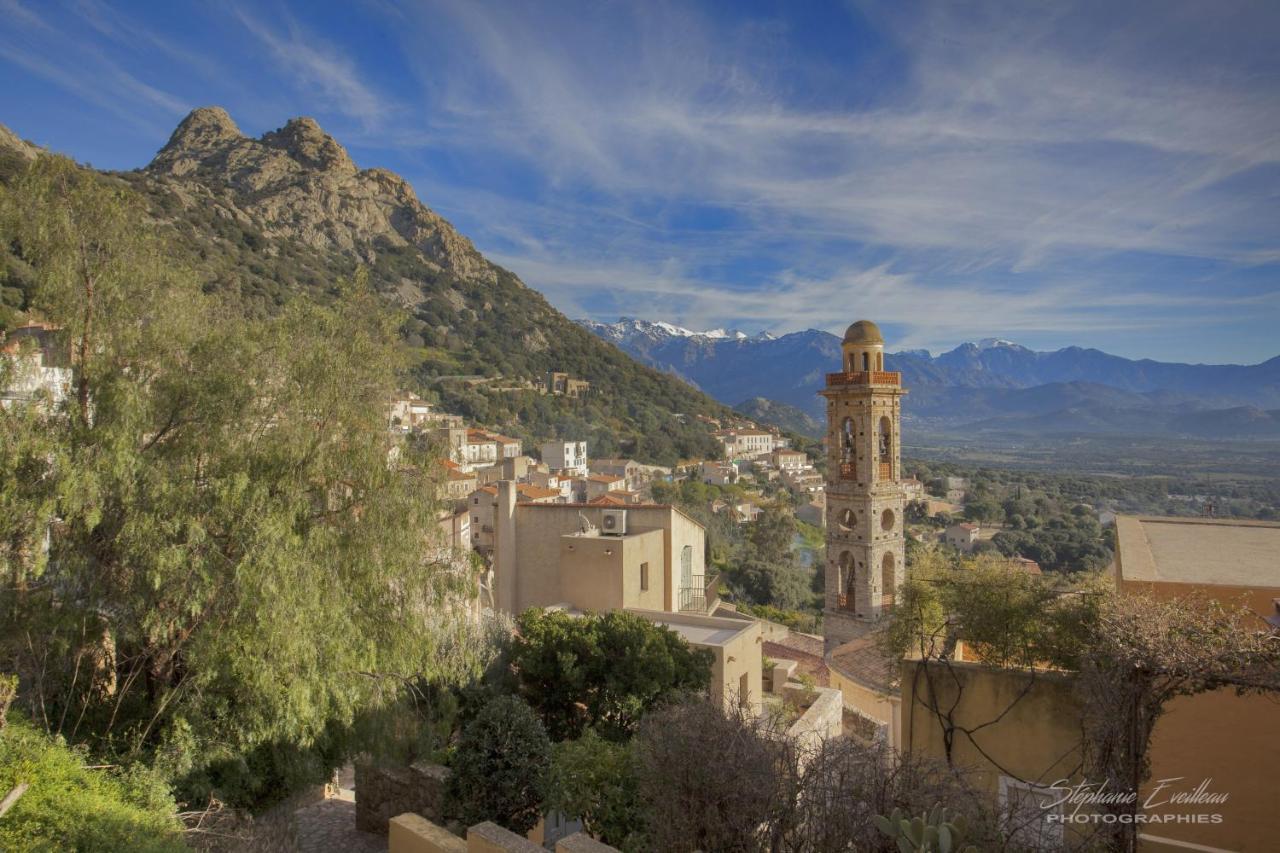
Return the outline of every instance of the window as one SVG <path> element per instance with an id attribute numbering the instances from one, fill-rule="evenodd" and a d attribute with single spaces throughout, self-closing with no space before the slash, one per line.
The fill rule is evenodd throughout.
<path id="1" fill-rule="evenodd" d="M 648 591 L 649 587 L 649 562 L 642 562 L 640 565 L 640 587 L 641 591 Z"/>
<path id="2" fill-rule="evenodd" d="M 680 569 L 681 585 L 682 588 L 689 588 L 692 584 L 692 546 L 686 545 L 682 548 L 681 555 L 681 565 Z"/>
<path id="3" fill-rule="evenodd" d="M 740 677 L 739 682 L 739 703 L 741 707 L 745 708 L 750 705 L 749 674 L 744 672 Z"/>
<path id="4" fill-rule="evenodd" d="M 1002 774 L 999 781 L 999 803 L 1008 838 L 1020 846 L 1034 850 L 1059 850 L 1063 840 L 1062 804 L 1051 805 L 1062 797 L 1055 789 L 1034 785 Z"/>

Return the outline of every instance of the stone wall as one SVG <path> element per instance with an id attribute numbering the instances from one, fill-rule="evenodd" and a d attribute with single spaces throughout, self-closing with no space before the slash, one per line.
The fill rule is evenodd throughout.
<path id="1" fill-rule="evenodd" d="M 388 833 L 388 823 L 392 818 L 405 813 L 415 813 L 437 823 L 443 822 L 443 809 L 449 769 L 440 765 L 421 762 L 405 767 L 385 768 L 358 762 L 355 768 L 356 810 L 356 825 L 360 830 L 384 835 Z"/>

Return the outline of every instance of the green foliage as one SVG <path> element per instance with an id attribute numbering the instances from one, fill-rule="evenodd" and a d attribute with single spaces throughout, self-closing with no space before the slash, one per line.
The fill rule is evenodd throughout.
<path id="1" fill-rule="evenodd" d="M 8 851 L 59 850 L 111 853 L 122 850 L 156 853 L 187 850 L 173 802 L 162 780 L 142 767 L 87 769 L 84 752 L 68 748 L 60 738 L 50 738 L 23 720 L 14 719 L 0 733 L 0 797 L 23 782 L 31 786 L 0 821 L 0 847 Z"/>
<path id="2" fill-rule="evenodd" d="M 748 558 L 733 567 L 730 573 L 731 584 L 740 596 L 745 596 L 749 604 L 770 606 L 782 611 L 796 611 L 812 605 L 814 596 L 812 591 L 810 577 L 792 559 L 772 564 L 760 559 Z"/>
<path id="3" fill-rule="evenodd" d="M 895 808 L 889 816 L 876 816 L 876 827 L 885 835 L 895 840 L 896 845 L 901 853 L 976 853 L 977 847 L 965 843 L 965 821 L 961 815 L 949 821 L 947 810 L 938 804 L 929 812 L 914 818 L 905 817 L 900 809 Z"/>
<path id="4" fill-rule="evenodd" d="M 754 556 L 761 561 L 775 563 L 787 562 L 793 559 L 792 549 L 797 529 L 797 523 L 793 514 L 775 507 L 769 506 L 763 508 L 756 520 L 752 523 L 749 535 L 749 540 L 754 550 Z"/>
<path id="5" fill-rule="evenodd" d="M 464 727 L 453 757 L 449 792 L 452 811 L 468 826 L 488 820 L 522 835 L 533 827 L 543 814 L 551 762 L 551 743 L 541 722 L 531 708 L 517 697 L 500 695 L 484 706 L 472 721 Z"/>
<path id="6" fill-rule="evenodd" d="M 563 612 L 532 609 L 520 616 L 517 637 L 511 649 L 511 663 L 519 692 L 539 714 L 555 741 L 578 738 L 588 726 L 613 741 L 629 738 L 644 713 L 663 697 L 682 692 L 706 691 L 711 673 L 711 654 L 706 650 L 694 650 L 676 633 L 629 613 L 619 611 L 576 617 Z"/>
<path id="7" fill-rule="evenodd" d="M 645 815 L 638 793 L 637 769 L 632 744 L 614 743 L 587 729 L 579 739 L 554 745 L 548 807 L 582 820 L 585 831 L 603 842 L 624 851 L 645 849 L 642 837 Z"/>
<path id="8" fill-rule="evenodd" d="M 939 548 L 924 549 L 903 586 L 893 620 L 882 636 L 886 652 L 896 660 L 909 653 L 926 659 L 948 655 L 956 640 L 963 640 L 971 654 L 990 666 L 1032 668 L 1053 667 L 1076 669 L 1098 619 L 1102 582 L 1091 578 L 1073 582 L 1063 578 L 1030 574 L 1010 567 L 997 558 L 980 556 L 952 562 Z"/>
<path id="9" fill-rule="evenodd" d="M 144 173 L 120 176 L 146 194 L 149 209 L 179 237 L 179 249 L 197 270 L 205 289 L 243 303 L 252 314 L 269 314 L 300 296 L 325 302 L 332 282 L 353 275 L 358 258 L 374 257 L 369 270 L 371 290 L 398 304 L 406 285 L 416 291 L 410 315 L 397 324 L 392 340 L 398 340 L 410 361 L 410 383 L 417 392 L 439 400 L 445 409 L 529 441 L 561 436 L 587 440 L 594 456 L 627 455 L 652 464 L 673 465 L 680 459 L 715 457 L 718 445 L 694 414 L 725 417 L 729 410 L 676 378 L 643 366 L 560 314 L 538 293 L 526 287 L 509 271 L 493 266 L 493 278 L 462 279 L 432 262 L 417 247 L 394 244 L 381 236 L 349 253 L 315 248 L 296 240 L 264 236 L 262 227 L 219 214 L 213 205 L 194 204 Z M 503 378 L 503 385 L 537 381 L 553 369 L 591 381 L 591 394 L 580 400 L 540 395 L 532 391 L 492 391 L 442 379 L 463 374 Z"/>
<path id="10" fill-rule="evenodd" d="M 0 644 L 23 678 L 22 706 L 42 725 L 109 755 L 151 754 L 173 779 L 239 779 L 243 774 L 218 768 L 261 769 L 274 755 L 286 764 L 234 788 L 267 791 L 299 764 L 313 778 L 313 760 L 333 761 L 332 725 L 348 726 L 357 711 L 389 702 L 400 693 L 403 677 L 440 674 L 455 661 L 441 651 L 451 629 L 439 615 L 442 599 L 474 592 L 474 575 L 439 552 L 429 458 L 413 446 L 400 448 L 399 465 L 390 466 L 384 402 L 397 385 L 396 319 L 361 276 L 334 285 L 323 304 L 300 299 L 261 319 L 247 318 L 205 294 L 141 220 L 140 205 L 117 181 L 96 177 L 56 158 L 43 158 L 3 195 L 3 236 L 33 268 L 32 307 L 61 327 L 78 359 L 76 398 L 64 412 L 20 406 L 0 414 L 0 576 L 16 594 L 0 615 Z M 54 532 L 48 554 L 41 545 L 47 529 Z M 42 649 L 21 639 L 42 636 Z"/>

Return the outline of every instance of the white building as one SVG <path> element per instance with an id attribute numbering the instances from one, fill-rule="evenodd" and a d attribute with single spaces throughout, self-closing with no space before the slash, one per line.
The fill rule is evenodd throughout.
<path id="1" fill-rule="evenodd" d="M 971 551 L 978 540 L 980 531 L 978 526 L 970 523 L 958 523 L 947 528 L 944 534 L 945 543 L 966 552 Z"/>
<path id="2" fill-rule="evenodd" d="M 584 477 L 588 472 L 587 444 L 583 441 L 559 441 L 544 442 L 540 448 L 542 460 L 551 470 L 566 470 Z"/>
<path id="3" fill-rule="evenodd" d="M 0 404 L 6 408 L 15 403 L 24 403 L 42 399 L 49 405 L 57 406 L 68 398 L 73 380 L 73 372 L 67 364 L 69 357 L 58 339 L 58 330 L 44 325 L 33 325 L 10 330 L 0 341 L 0 351 L 9 361 L 6 387 L 0 389 Z"/>
<path id="4" fill-rule="evenodd" d="M 718 430 L 714 434 L 722 443 L 724 455 L 727 459 L 748 458 L 767 455 L 774 450 L 774 437 L 772 433 L 763 430 L 749 429 L 732 429 Z"/>

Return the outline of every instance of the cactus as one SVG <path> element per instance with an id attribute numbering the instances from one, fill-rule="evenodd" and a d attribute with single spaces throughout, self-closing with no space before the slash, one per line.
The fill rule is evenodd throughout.
<path id="1" fill-rule="evenodd" d="M 953 820 L 948 820 L 947 810 L 936 804 L 928 813 L 914 817 L 909 817 L 896 807 L 889 816 L 876 816 L 876 826 L 881 832 L 896 841 L 898 850 L 902 853 L 977 853 L 977 847 L 963 843 L 966 827 L 963 817 L 958 816 Z"/>

